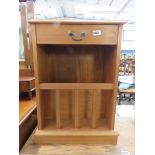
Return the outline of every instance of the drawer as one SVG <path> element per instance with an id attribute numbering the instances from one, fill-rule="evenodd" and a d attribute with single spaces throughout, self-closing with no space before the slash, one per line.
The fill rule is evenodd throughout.
<path id="1" fill-rule="evenodd" d="M 32 90 L 35 89 L 35 80 L 30 80 L 32 81 L 20 81 L 19 84 L 19 91 L 22 92 L 27 92 Z"/>
<path id="2" fill-rule="evenodd" d="M 19 91 L 22 92 L 28 92 L 30 90 L 29 83 L 30 82 L 24 81 L 23 83 L 23 81 L 19 83 Z"/>
<path id="3" fill-rule="evenodd" d="M 118 29 L 118 25 L 73 25 L 47 24 L 36 24 L 36 30 L 37 44 L 93 44 L 104 45 L 108 44 L 113 45 L 117 44 Z"/>

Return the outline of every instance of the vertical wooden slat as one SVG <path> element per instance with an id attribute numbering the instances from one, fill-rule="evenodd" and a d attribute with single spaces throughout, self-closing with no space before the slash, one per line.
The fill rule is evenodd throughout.
<path id="1" fill-rule="evenodd" d="M 78 90 L 74 90 L 74 105 L 75 117 L 74 122 L 75 120 L 75 128 L 79 128 L 79 113 L 78 100 Z"/>
<path id="2" fill-rule="evenodd" d="M 60 94 L 59 90 L 56 90 L 56 126 L 57 128 L 61 128 L 61 120 L 60 122 L 61 117 L 60 106 Z"/>
<path id="3" fill-rule="evenodd" d="M 96 126 L 96 112 L 97 108 L 96 110 L 96 104 L 98 100 L 97 97 L 97 90 L 93 90 L 92 98 L 93 96 L 92 105 L 92 128 L 95 128 Z"/>

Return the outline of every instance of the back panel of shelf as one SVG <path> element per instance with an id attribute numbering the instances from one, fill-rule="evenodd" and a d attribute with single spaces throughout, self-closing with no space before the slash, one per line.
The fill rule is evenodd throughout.
<path id="1" fill-rule="evenodd" d="M 116 45 L 103 46 L 99 45 L 88 45 L 90 46 L 80 45 L 37 45 L 38 64 L 39 76 L 39 82 L 42 83 L 113 83 L 114 81 L 115 63 L 116 59 L 115 57 L 116 49 Z"/>

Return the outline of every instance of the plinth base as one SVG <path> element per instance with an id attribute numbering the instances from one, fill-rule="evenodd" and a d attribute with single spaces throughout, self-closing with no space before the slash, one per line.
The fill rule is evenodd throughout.
<path id="1" fill-rule="evenodd" d="M 113 145 L 117 144 L 118 132 L 111 130 L 106 130 L 106 131 L 95 129 L 89 129 L 85 130 L 75 129 L 65 130 L 61 129 L 49 130 L 38 130 L 38 128 L 35 132 L 34 137 L 34 142 L 38 144 L 113 144 Z"/>

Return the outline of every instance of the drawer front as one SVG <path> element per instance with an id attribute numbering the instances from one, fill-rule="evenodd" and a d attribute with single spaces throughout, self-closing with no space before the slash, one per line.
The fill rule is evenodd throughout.
<path id="1" fill-rule="evenodd" d="M 41 24 L 36 24 L 36 28 L 37 44 L 93 44 L 104 45 L 108 44 L 113 45 L 117 44 L 118 26 L 119 25 L 65 25 Z M 69 34 L 70 32 L 70 36 Z"/>

